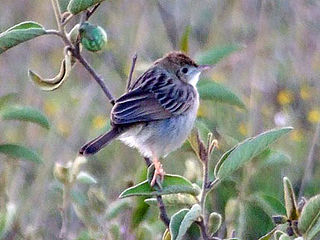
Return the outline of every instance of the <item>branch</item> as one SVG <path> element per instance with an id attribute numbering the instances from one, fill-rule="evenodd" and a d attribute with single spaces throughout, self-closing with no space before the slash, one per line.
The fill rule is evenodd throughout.
<path id="1" fill-rule="evenodd" d="M 137 55 L 136 52 L 132 59 L 132 63 L 128 79 L 127 84 L 127 88 L 126 86 L 127 91 L 128 91 L 131 85 L 132 78 L 135 66 L 137 59 Z"/>
<path id="2" fill-rule="evenodd" d="M 75 49 L 70 49 L 70 50 L 75 58 L 78 59 L 78 60 L 83 66 L 92 76 L 99 85 L 107 97 L 110 101 L 110 102 L 113 106 L 115 103 L 115 101 L 111 93 L 105 84 L 102 78 L 98 76 L 98 75 L 96 72 L 86 60 L 79 52 L 74 50 Z"/>
<path id="3" fill-rule="evenodd" d="M 61 32 L 62 28 L 61 21 L 61 13 L 59 5 L 60 4 L 56 1 L 58 0 L 51 0 L 51 2 L 54 12 L 55 16 L 59 31 Z"/>
<path id="4" fill-rule="evenodd" d="M 196 222 L 198 225 L 200 227 L 203 240 L 208 240 L 215 239 L 208 236 L 206 227 L 204 221 L 204 219 L 203 219 L 200 221 Z"/>
<path id="5" fill-rule="evenodd" d="M 170 219 L 168 216 L 163 200 L 161 195 L 159 195 L 155 198 L 157 198 L 157 203 L 160 213 L 160 218 L 162 221 L 166 226 L 167 227 L 169 227 Z M 147 166 L 148 167 L 152 164 L 151 160 L 148 158 L 146 157 L 144 158 Z"/>
<path id="6" fill-rule="evenodd" d="M 160 213 L 160 218 L 167 227 L 169 227 L 170 221 L 169 217 L 168 217 L 166 209 L 161 195 L 159 195 L 158 197 L 157 195 L 157 199 L 158 205 L 157 203 Z"/>
<path id="7" fill-rule="evenodd" d="M 101 4 L 102 3 L 99 3 L 95 5 L 92 9 L 87 11 L 86 16 L 86 20 L 88 20 L 97 9 Z"/>

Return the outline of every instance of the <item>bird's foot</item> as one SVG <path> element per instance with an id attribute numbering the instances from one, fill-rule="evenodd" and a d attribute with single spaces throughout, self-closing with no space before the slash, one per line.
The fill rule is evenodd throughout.
<path id="1" fill-rule="evenodd" d="M 153 187 L 155 185 L 158 179 L 158 175 L 160 178 L 160 183 L 163 182 L 165 174 L 165 172 L 163 168 L 161 163 L 159 161 L 155 161 L 157 162 L 154 162 L 155 169 L 153 177 L 150 184 Z"/>

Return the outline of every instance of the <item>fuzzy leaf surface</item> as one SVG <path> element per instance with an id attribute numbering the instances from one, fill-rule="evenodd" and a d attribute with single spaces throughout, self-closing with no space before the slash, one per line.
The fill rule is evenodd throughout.
<path id="1" fill-rule="evenodd" d="M 237 170 L 246 163 L 259 154 L 282 136 L 286 134 L 294 128 L 290 127 L 285 127 L 280 129 L 275 129 L 264 132 L 252 138 L 245 140 L 237 145 L 234 149 L 229 150 L 219 161 L 216 167 L 215 172 L 216 178 L 223 179 L 231 175 L 233 172 Z"/>
<path id="2" fill-rule="evenodd" d="M 307 239 L 312 239 L 310 235 L 316 235 L 319 231 L 320 233 L 320 195 L 316 195 L 309 200 L 303 208 L 301 215 L 299 219 L 298 228 L 300 230 L 303 235 L 307 237 Z"/>
<path id="3" fill-rule="evenodd" d="M 196 58 L 196 62 L 200 64 L 215 64 L 232 53 L 236 51 L 241 49 L 242 48 L 238 45 L 234 45 L 236 44 L 232 45 L 227 45 L 214 47 L 210 49 L 199 54 Z"/>
<path id="4" fill-rule="evenodd" d="M 188 209 L 181 209 L 181 210 L 174 214 L 171 218 L 170 222 L 169 227 L 171 238 L 172 240 L 176 240 L 177 237 L 179 233 L 179 229 L 181 225 L 181 223 L 186 215 L 190 210 Z"/>
<path id="5" fill-rule="evenodd" d="M 27 41 L 39 36 L 46 34 L 46 32 L 42 26 L 42 25 L 32 21 L 27 21 L 18 24 L 1 33 L 0 36 L 0 54 L 13 47 L 19 44 Z"/>
<path id="6" fill-rule="evenodd" d="M 211 100 L 223 103 L 232 105 L 237 106 L 244 109 L 245 105 L 238 96 L 229 89 L 226 87 L 222 85 L 211 80 L 204 80 L 204 83 L 200 83 L 198 87 L 198 91 L 201 99 L 206 100 Z"/>
<path id="7" fill-rule="evenodd" d="M 31 107 L 21 106 L 17 105 L 15 106 L 8 106 L 0 110 L 0 115 L 1 119 L 6 120 L 16 120 L 32 122 L 37 124 L 47 129 L 51 128 L 49 122 L 47 118 L 43 113 L 38 110 Z"/>
<path id="8" fill-rule="evenodd" d="M 18 145 L 14 144 L 1 144 L 0 147 L 0 153 L 4 154 L 10 157 L 16 158 L 20 158 L 26 160 L 36 163 L 42 163 L 42 159 L 41 158 L 37 153 L 30 149 L 23 146 Z"/>
<path id="9" fill-rule="evenodd" d="M 105 0 L 71 0 L 69 3 L 67 8 L 69 12 L 70 12 L 75 15 L 83 11 L 88 9 L 88 8 L 92 7 L 97 4 Z"/>
<path id="10" fill-rule="evenodd" d="M 176 240 L 183 240 L 183 238 L 187 231 L 191 226 L 201 215 L 201 208 L 199 204 L 196 204 L 192 206 L 192 208 L 187 213 L 184 217 L 180 225 L 178 234 L 176 238 Z M 172 239 L 174 240 L 174 238 Z"/>
<path id="11" fill-rule="evenodd" d="M 188 193 L 194 195 L 198 195 L 199 193 L 198 189 L 195 188 L 190 181 L 183 177 L 178 175 L 174 175 L 166 174 L 164 178 L 164 180 L 162 184 L 162 189 L 157 191 L 153 188 L 152 188 L 148 182 L 148 180 L 146 180 L 136 185 L 125 190 L 121 193 L 119 197 L 122 198 L 133 196 L 145 196 L 164 195 L 169 194 L 184 193 Z"/>

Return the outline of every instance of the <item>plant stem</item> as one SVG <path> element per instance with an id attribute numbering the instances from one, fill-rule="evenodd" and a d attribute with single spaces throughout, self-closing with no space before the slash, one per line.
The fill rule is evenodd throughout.
<path id="1" fill-rule="evenodd" d="M 157 203 L 160 213 L 160 218 L 167 227 L 169 227 L 170 221 L 169 217 L 168 217 L 166 209 L 161 195 L 159 195 L 158 194 L 157 199 L 158 205 Z"/>
<path id="2" fill-rule="evenodd" d="M 92 9 L 93 10 L 88 10 L 86 14 L 86 20 L 88 20 L 97 9 L 101 4 L 102 3 L 99 3 L 95 5 Z"/>
<path id="3" fill-rule="evenodd" d="M 167 226 L 165 227 L 169 227 L 170 222 L 170 218 L 168 216 L 163 200 L 161 195 L 157 195 L 159 196 L 156 196 L 157 200 L 157 204 L 160 212 L 160 218 L 162 222 Z M 146 163 L 147 167 L 148 167 L 152 164 L 151 160 L 147 157 L 144 158 L 144 159 Z"/>
<path id="4" fill-rule="evenodd" d="M 51 0 L 52 8 L 53 6 L 54 13 L 58 27 L 59 32 L 61 32 L 62 28 L 61 21 L 61 13 L 58 1 L 56 0 Z"/>
<path id="5" fill-rule="evenodd" d="M 212 238 L 208 236 L 207 231 L 207 229 L 203 220 L 203 219 L 200 221 L 196 222 L 198 225 L 200 227 L 203 240 L 211 240 Z"/>
<path id="6" fill-rule="evenodd" d="M 113 106 L 115 103 L 115 101 L 111 93 L 107 87 L 102 79 L 103 78 L 100 78 L 96 72 L 90 65 L 86 60 L 85 57 L 84 59 L 80 53 L 73 50 L 71 50 L 73 54 L 73 55 L 83 66 L 93 77 L 99 85 L 107 97 L 110 101 L 110 102 Z"/>
<path id="7" fill-rule="evenodd" d="M 205 203 L 207 193 L 208 179 L 208 154 L 206 154 L 205 159 L 202 160 L 203 166 L 203 179 L 201 195 L 200 200 L 200 204 L 202 211 L 202 215 L 205 216 Z M 204 225 L 205 223 L 205 217 L 204 218 Z"/>
<path id="8" fill-rule="evenodd" d="M 71 186 L 67 183 L 68 184 L 64 184 L 63 191 L 63 203 L 61 211 L 62 219 L 62 225 L 59 237 L 61 239 L 67 239 L 68 229 L 68 208 L 70 200 L 70 194 Z"/>
<path id="9" fill-rule="evenodd" d="M 131 85 L 132 78 L 135 66 L 137 59 L 137 54 L 135 54 L 132 59 L 132 63 L 128 79 L 127 84 L 127 88 L 126 86 L 127 91 L 128 91 Z"/>

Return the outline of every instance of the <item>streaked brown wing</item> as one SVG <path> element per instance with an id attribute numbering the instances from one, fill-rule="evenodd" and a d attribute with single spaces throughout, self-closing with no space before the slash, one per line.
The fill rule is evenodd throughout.
<path id="1" fill-rule="evenodd" d="M 171 78 L 168 74 L 162 73 L 153 75 L 148 78 L 141 81 L 141 85 L 137 86 L 131 91 L 125 94 L 118 99 L 112 110 L 111 115 L 112 123 L 117 125 L 158 120 L 165 119 L 175 115 L 182 114 L 189 109 L 195 99 L 196 94 L 192 86 L 181 82 L 180 80 Z"/>

